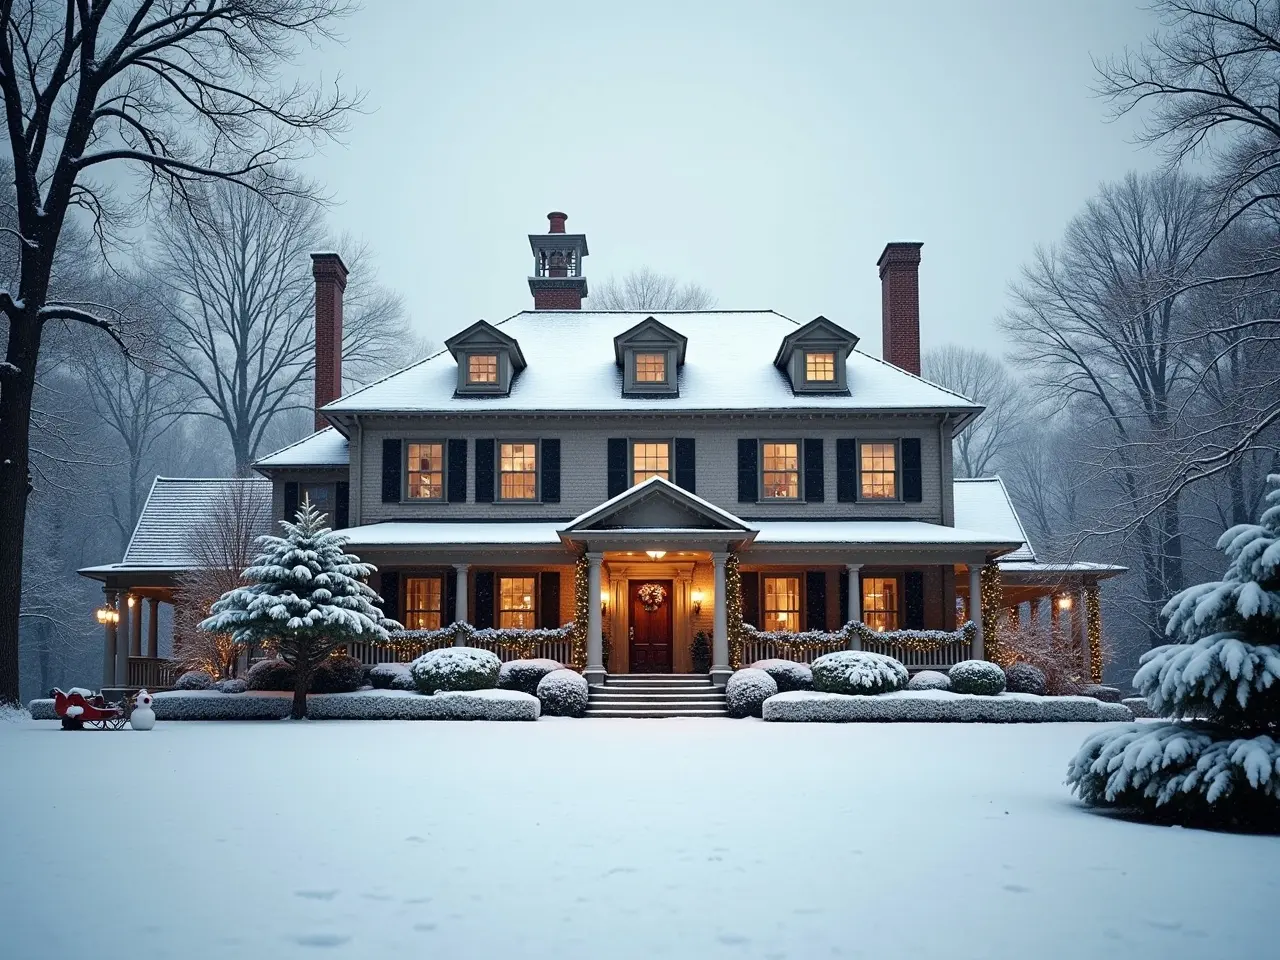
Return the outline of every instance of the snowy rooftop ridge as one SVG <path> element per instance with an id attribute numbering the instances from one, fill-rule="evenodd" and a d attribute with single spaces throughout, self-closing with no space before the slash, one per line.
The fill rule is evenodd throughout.
<path id="1" fill-rule="evenodd" d="M 124 567 L 151 566 L 170 568 L 183 568 L 191 566 L 192 560 L 186 547 L 186 538 L 192 529 L 213 516 L 216 504 L 234 487 L 239 484 L 270 525 L 272 490 L 271 481 L 263 478 L 168 478 L 156 476 L 121 563 Z"/>
<path id="2" fill-rule="evenodd" d="M 954 521 L 957 527 L 991 532 L 1011 541 L 1021 542 L 1022 546 L 1000 558 L 1002 563 L 1006 561 L 1036 561 L 1036 555 L 1002 480 L 998 475 L 987 478 L 955 478 L 953 482 L 954 500 Z"/>
<path id="3" fill-rule="evenodd" d="M 267 469 L 312 466 L 346 467 L 349 463 L 349 440 L 330 425 L 255 461 L 253 467 Z"/>

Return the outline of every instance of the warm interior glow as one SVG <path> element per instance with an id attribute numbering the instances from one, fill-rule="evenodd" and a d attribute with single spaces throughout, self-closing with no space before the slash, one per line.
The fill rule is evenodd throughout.
<path id="1" fill-rule="evenodd" d="M 811 382 L 831 382 L 835 380 L 835 357 L 833 352 L 808 352 L 806 356 L 806 379 Z"/>
<path id="2" fill-rule="evenodd" d="M 896 445 L 892 442 L 860 443 L 860 498 L 869 500 L 897 498 L 896 477 Z"/>
<path id="3" fill-rule="evenodd" d="M 533 600 L 534 586 L 534 577 L 501 577 L 499 581 L 499 627 L 503 629 L 532 629 L 535 625 L 535 608 Z"/>
<path id="4" fill-rule="evenodd" d="M 769 631 L 798 631 L 800 627 L 800 580 L 796 577 L 764 577 L 763 582 L 763 610 L 764 630 Z"/>
<path id="5" fill-rule="evenodd" d="M 537 496 L 537 445 L 532 442 L 501 443 L 499 453 L 500 495 L 501 500 L 535 500 Z"/>
<path id="6" fill-rule="evenodd" d="M 405 612 L 404 625 L 409 629 L 439 629 L 443 624 L 443 580 L 437 577 L 419 578 L 405 579 Z"/>
<path id="7" fill-rule="evenodd" d="M 1071 608 L 1072 604 L 1072 598 L 1068 595 L 1061 595 L 1057 601 L 1059 609 L 1065 610 Z"/>
<path id="8" fill-rule="evenodd" d="M 895 630 L 899 628 L 901 615 L 898 578 L 894 577 L 879 577 L 870 576 L 862 578 L 862 620 L 869 627 L 878 631 Z"/>
<path id="9" fill-rule="evenodd" d="M 635 381 L 639 383 L 662 383 L 666 381 L 665 370 L 666 353 L 636 353 L 635 358 Z"/>
<path id="10" fill-rule="evenodd" d="M 703 591 L 694 589 L 691 594 L 691 601 L 695 604 L 701 604 L 704 598 Z"/>
<path id="11" fill-rule="evenodd" d="M 496 354 L 473 354 L 468 357 L 468 369 L 467 374 L 469 384 L 496 384 L 498 380 L 498 358 Z"/>
<path id="12" fill-rule="evenodd" d="M 651 559 L 656 560 L 662 559 L 666 555 L 666 551 L 662 550 L 647 550 L 646 553 Z"/>
<path id="13" fill-rule="evenodd" d="M 408 475 L 407 496 L 412 499 L 439 500 L 444 499 L 444 444 L 440 442 L 433 443 L 407 443 L 407 471 Z"/>
<path id="14" fill-rule="evenodd" d="M 779 443 L 767 442 L 762 445 L 762 468 L 763 499 L 799 499 L 799 443 Z"/>
<path id="15" fill-rule="evenodd" d="M 637 441 L 632 444 L 633 485 L 643 482 L 653 476 L 658 476 L 670 481 L 670 466 L 669 443 L 660 441 Z"/>

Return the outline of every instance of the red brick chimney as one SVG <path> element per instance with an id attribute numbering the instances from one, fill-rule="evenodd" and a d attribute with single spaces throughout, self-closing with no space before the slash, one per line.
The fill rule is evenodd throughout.
<path id="1" fill-rule="evenodd" d="M 552 212 L 547 215 L 549 222 L 549 232 L 562 234 L 565 233 L 565 226 L 567 219 L 567 214 L 560 212 Z"/>
<path id="2" fill-rule="evenodd" d="M 921 361 L 919 320 L 920 316 L 918 270 L 922 242 L 892 242 L 887 244 L 877 263 L 882 284 L 882 356 L 885 361 L 916 375 L 921 374 Z"/>
<path id="3" fill-rule="evenodd" d="M 320 411 L 321 407 L 341 397 L 342 385 L 343 298 L 348 274 L 347 268 L 338 253 L 312 253 L 313 275 L 315 284 L 315 427 L 318 431 L 328 425 Z"/>

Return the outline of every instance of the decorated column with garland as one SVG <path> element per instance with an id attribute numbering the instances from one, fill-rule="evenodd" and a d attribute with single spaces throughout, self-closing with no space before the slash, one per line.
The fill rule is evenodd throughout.
<path id="1" fill-rule="evenodd" d="M 1102 619 L 1099 587 L 1096 581 L 1087 583 L 1084 593 L 1086 626 L 1091 682 L 1103 683 Z"/>
<path id="2" fill-rule="evenodd" d="M 983 641 L 983 658 L 989 661 L 1004 665 L 999 642 L 1000 626 L 1000 615 L 1003 603 L 1003 589 L 1000 571 L 996 564 L 988 563 L 981 568 L 980 579 L 980 601 L 978 614 L 981 618 Z"/>
<path id="3" fill-rule="evenodd" d="M 584 670 L 587 664 L 586 645 L 589 616 L 589 562 L 584 552 L 578 555 L 575 565 L 574 582 L 574 614 L 571 652 L 572 656 L 572 666 L 579 671 Z"/>
<path id="4" fill-rule="evenodd" d="M 725 601 L 727 628 L 730 651 L 730 665 L 733 670 L 742 669 L 743 617 L 741 591 L 741 577 L 738 555 L 730 550 L 725 562 Z"/>

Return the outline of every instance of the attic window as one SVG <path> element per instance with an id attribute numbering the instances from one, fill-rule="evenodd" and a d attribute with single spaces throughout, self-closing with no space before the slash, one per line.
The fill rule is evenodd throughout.
<path id="1" fill-rule="evenodd" d="M 468 356 L 467 379 L 468 384 L 498 384 L 498 356 L 494 354 L 472 354 Z"/>
<path id="2" fill-rule="evenodd" d="M 666 352 L 645 353 L 637 352 L 635 356 L 635 382 L 640 383 L 666 383 Z"/>
<path id="3" fill-rule="evenodd" d="M 835 354 L 831 352 L 807 352 L 805 359 L 805 374 L 807 382 L 834 382 L 836 378 L 836 371 Z"/>

